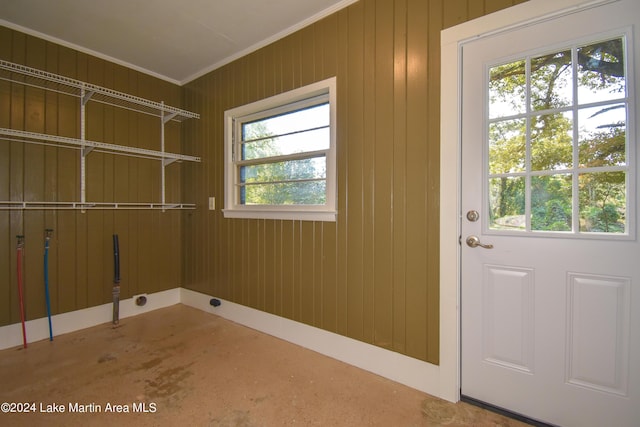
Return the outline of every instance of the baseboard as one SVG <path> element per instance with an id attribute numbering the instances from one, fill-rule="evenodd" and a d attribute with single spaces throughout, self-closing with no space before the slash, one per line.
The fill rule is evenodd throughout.
<path id="1" fill-rule="evenodd" d="M 109 303 L 98 306 L 52 316 L 52 326 L 54 341 L 56 335 L 64 334 L 110 322 L 113 320 L 113 304 Z M 119 318 L 122 319 L 180 303 L 180 288 L 172 289 L 151 294 L 145 294 L 137 295 L 129 299 L 121 300 L 119 304 Z M 49 339 L 48 317 L 25 321 L 26 336 L 28 343 Z M 0 327 L 0 350 L 22 345 L 23 343 L 21 323 Z M 135 301 L 140 296 L 146 296 L 146 303 L 142 306 L 136 305 Z"/>
<path id="2" fill-rule="evenodd" d="M 180 303 L 211 313 L 245 326 L 301 346 L 434 396 L 442 397 L 440 367 L 404 355 L 334 333 L 258 310 L 220 299 L 221 304 L 215 308 L 210 304 L 211 296 L 183 288 L 176 288 L 169 290 L 145 295 L 147 304 L 140 306 L 135 304 L 138 295 L 120 302 L 119 311 L 122 319 Z M 98 306 L 52 316 L 54 340 L 55 336 L 111 322 L 113 305 L 109 303 Z M 0 350 L 22 345 L 21 323 L 0 327 Z M 25 324 L 28 343 L 49 339 L 48 319 L 46 317 L 29 321 Z"/>
<path id="3" fill-rule="evenodd" d="M 181 288 L 181 303 L 221 317 L 309 349 L 426 393 L 439 397 L 441 393 L 440 384 L 440 370 L 438 366 L 366 343 L 278 316 L 220 299 L 221 304 L 217 307 L 210 305 L 211 296 L 190 290 Z"/>

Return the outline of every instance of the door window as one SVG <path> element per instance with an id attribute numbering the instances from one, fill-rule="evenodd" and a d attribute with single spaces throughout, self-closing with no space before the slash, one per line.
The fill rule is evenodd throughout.
<path id="1" fill-rule="evenodd" d="M 625 36 L 582 44 L 491 65 L 487 69 L 488 109 L 486 153 L 488 160 L 486 169 L 489 219 L 488 228 L 489 232 L 528 234 L 541 233 L 568 236 L 630 236 L 630 196 L 630 146 L 627 136 L 627 118 L 629 114 L 629 100 L 625 54 Z"/>

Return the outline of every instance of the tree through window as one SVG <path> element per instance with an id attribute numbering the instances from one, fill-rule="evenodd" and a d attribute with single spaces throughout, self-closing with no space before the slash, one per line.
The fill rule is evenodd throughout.
<path id="1" fill-rule="evenodd" d="M 542 55 L 532 56 L 490 67 L 488 73 L 489 109 L 488 134 L 488 154 L 489 228 L 493 230 L 507 230 L 545 232 L 627 234 L 629 229 L 626 221 L 628 209 L 628 145 L 626 129 L 628 102 L 625 59 L 625 39 L 618 38 L 577 46 Z"/>

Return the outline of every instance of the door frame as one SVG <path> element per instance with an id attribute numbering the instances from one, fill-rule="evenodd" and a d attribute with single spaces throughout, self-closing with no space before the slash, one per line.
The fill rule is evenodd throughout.
<path id="1" fill-rule="evenodd" d="M 478 39 L 586 9 L 618 1 L 619 0 L 529 0 L 529 1 L 459 25 L 442 31 L 441 36 L 441 94 L 440 189 L 440 368 L 440 397 L 456 403 L 460 398 L 461 379 L 460 375 L 461 345 L 460 331 L 461 273 L 461 248 L 459 244 L 459 238 L 461 231 L 461 149 L 462 49 L 464 45 Z"/>

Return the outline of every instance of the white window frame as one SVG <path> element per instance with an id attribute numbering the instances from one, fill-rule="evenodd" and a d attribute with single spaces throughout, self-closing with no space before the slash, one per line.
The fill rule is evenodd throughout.
<path id="1" fill-rule="evenodd" d="M 225 205 L 223 212 L 225 218 L 281 219 L 290 220 L 336 221 L 337 209 L 336 128 L 336 77 L 328 79 L 261 100 L 225 111 L 224 117 L 225 147 Z M 330 145 L 326 152 L 326 203 L 322 205 L 246 205 L 239 202 L 237 187 L 239 175 L 237 171 L 238 166 L 233 154 L 234 137 L 242 123 L 268 110 L 273 110 L 277 108 L 284 108 L 308 99 L 323 95 L 328 96 L 330 111 Z"/>

